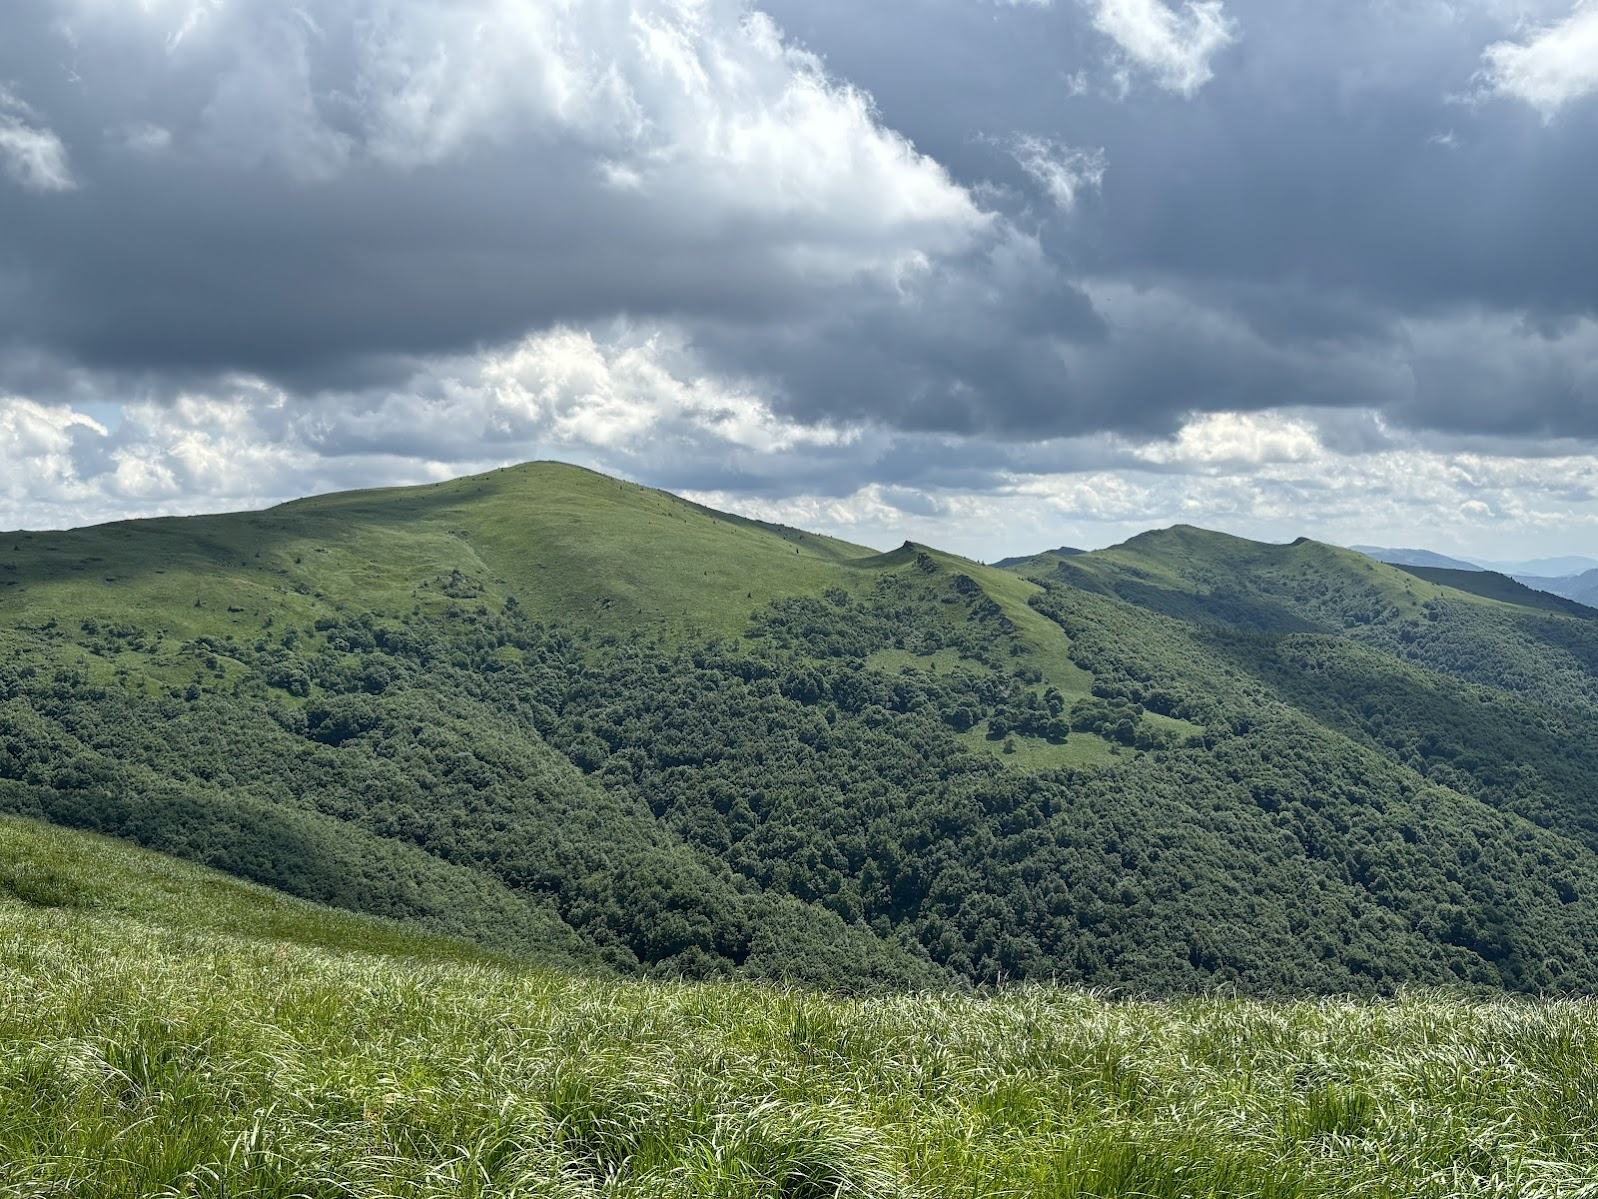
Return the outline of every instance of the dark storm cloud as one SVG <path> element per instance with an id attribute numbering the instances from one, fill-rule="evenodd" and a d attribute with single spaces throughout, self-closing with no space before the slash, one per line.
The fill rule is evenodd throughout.
<path id="1" fill-rule="evenodd" d="M 13 151 L 0 191 L 0 391 L 77 400 L 96 389 L 160 398 L 237 371 L 261 376 L 304 399 L 409 386 L 430 357 L 468 354 L 554 325 L 589 326 L 619 315 L 678 326 L 707 371 L 760 383 L 781 413 L 798 421 L 878 425 L 933 443 L 940 434 L 1014 441 L 1117 431 L 1145 438 L 1171 435 L 1191 413 L 1306 405 L 1379 409 L 1395 422 L 1446 431 L 1551 437 L 1598 435 L 1598 243 L 1589 230 L 1598 181 L 1598 102 L 1588 95 L 1551 112 L 1484 92 L 1483 50 L 1518 32 L 1497 5 L 1254 0 L 1211 6 L 1210 40 L 1179 62 L 1180 39 L 1139 43 L 1125 23 L 1179 18 L 1149 3 L 772 0 L 764 6 L 790 35 L 876 99 L 874 116 L 838 87 L 820 97 L 790 85 L 806 68 L 750 33 L 734 0 L 680 9 L 666 0 L 593 0 L 552 39 L 542 4 L 412 1 L 384 6 L 341 0 L 298 12 L 259 0 L 222 6 L 161 0 L 145 10 L 74 0 L 13 0 L 0 52 Z M 857 478 L 858 460 L 810 446 L 806 480 L 823 491 Z M 754 488 L 770 464 L 702 466 L 724 485 Z M 688 53 L 702 43 L 735 63 L 724 79 Z M 753 113 L 748 137 L 702 142 Z M 902 151 L 895 129 L 952 174 Z M 889 454 L 877 464 L 886 481 L 908 481 Z M 1532 15 L 1551 22 L 1571 10 L 1551 3 Z"/>
<path id="2" fill-rule="evenodd" d="M 874 124 L 859 97 L 814 86 L 805 69 L 739 24 L 739 5 L 597 4 L 569 19 L 542 6 L 328 3 L 309 15 L 261 1 L 220 7 L 158 2 L 150 11 L 21 0 L 0 43 L 0 75 L 66 148 L 79 186 L 60 195 L 0 186 L 0 325 L 12 346 L 11 371 L 43 357 L 120 372 L 258 372 L 307 392 L 403 377 L 407 359 L 511 340 L 533 329 L 630 313 L 683 321 L 726 315 L 770 323 L 814 307 L 846 280 L 966 243 L 983 221 L 964 193 Z M 486 18 L 511 55 L 477 74 L 475 58 L 491 58 L 474 25 Z M 433 54 L 467 60 L 466 77 L 432 79 Z M 639 14 L 659 18 L 663 45 L 640 47 Z M 823 134 L 840 161 L 802 162 Z M 549 46 L 549 27 L 589 45 Z M 677 63 L 678 38 L 707 63 Z"/>
<path id="3" fill-rule="evenodd" d="M 703 326 L 695 343 L 714 360 L 742 374 L 767 377 L 782 409 L 802 420 L 848 421 L 868 417 L 911 432 L 1044 435 L 1059 433 L 1062 414 L 1073 414 L 1095 428 L 1116 423 L 1103 408 L 1108 398 L 1085 391 L 1070 374 L 1064 353 L 1069 346 L 1102 342 L 1106 329 L 1084 292 L 1070 284 L 1029 238 L 1013 235 L 976 253 L 941 263 L 902 292 L 855 292 L 833 306 L 770 323 L 722 322 Z"/>
<path id="4" fill-rule="evenodd" d="M 877 431 L 835 444 L 805 446 L 803 452 L 781 455 L 729 452 L 725 445 L 706 445 L 684 440 L 668 455 L 652 455 L 649 462 L 612 459 L 614 465 L 634 470 L 644 468 L 653 484 L 671 490 L 698 490 L 774 499 L 808 496 L 843 498 L 856 494 L 866 479 L 905 490 L 933 489 L 975 493 L 989 492 L 1003 485 L 1011 472 L 1037 465 L 1048 471 L 1103 464 L 1105 448 L 1074 445 L 1046 448 L 936 434 L 889 434 Z"/>
<path id="5" fill-rule="evenodd" d="M 496 164 L 492 176 L 438 172 L 397 182 L 372 169 L 329 185 L 143 167 L 96 174 L 96 187 L 58 202 L 0 207 L 10 235 L 26 241 L 28 258 L 48 265 L 0 317 L 13 336 L 86 364 L 121 370 L 252 369 L 307 387 L 347 386 L 383 369 L 388 357 L 451 352 L 561 321 L 584 322 L 624 310 L 692 316 L 730 311 L 776 320 L 792 302 L 776 246 L 661 230 L 636 199 L 547 186 L 549 176 L 579 176 L 588 165 L 575 152 L 555 149 L 535 163 Z"/>
<path id="6" fill-rule="evenodd" d="M 1590 95 L 1551 115 L 1482 91 L 1482 50 L 1518 30 L 1501 5 L 1235 0 L 1227 5 L 1240 35 L 1215 61 L 1214 78 L 1190 98 L 1132 83 L 1129 95 L 1085 54 L 1082 3 L 1007 7 L 945 0 L 910 12 L 910 6 L 873 6 L 873 17 L 856 20 L 842 0 L 774 0 L 777 17 L 842 71 L 872 87 L 886 118 L 966 179 L 995 178 L 1024 195 L 1030 185 L 1015 165 L 1000 161 L 1001 134 L 1013 130 L 1104 150 L 1102 193 L 1070 213 L 1049 216 L 1043 196 L 1015 219 L 1039 218 L 1042 244 L 1064 275 L 1134 284 L 1192 305 L 1181 327 L 1119 327 L 1116 349 L 1070 379 L 1079 393 L 1110 393 L 1100 406 L 1028 397 L 1018 428 L 1110 420 L 1120 428 L 1161 430 L 1191 409 L 1252 409 L 1294 403 L 1378 406 L 1418 426 L 1503 432 L 1598 434 L 1592 346 L 1537 337 L 1530 325 L 1598 316 L 1598 239 L 1591 237 L 1593 197 L 1598 195 L 1598 102 Z M 890 52 L 901 30 L 916 48 L 910 58 Z M 1424 348 L 1410 343 L 1414 320 L 1430 325 Z M 1531 13 L 1551 21 L 1570 13 L 1566 4 Z M 1256 334 L 1250 345 L 1228 331 L 1236 324 Z M 1483 342 L 1482 321 L 1499 327 Z"/>
<path id="7" fill-rule="evenodd" d="M 1229 0 L 1239 39 L 1216 60 L 1214 77 L 1190 98 L 1138 85 L 1124 98 L 1095 61 L 1078 0 L 1006 7 L 966 0 L 873 6 L 874 17 L 858 20 L 846 0 L 774 0 L 768 5 L 794 33 L 823 50 L 830 65 L 872 89 L 887 119 L 964 178 L 995 178 L 1025 188 L 1021 172 L 1002 161 L 1002 135 L 1021 131 L 1106 150 L 1102 200 L 1069 221 L 1073 231 L 1052 247 L 1063 264 L 1087 273 L 1303 290 L 1307 307 L 1331 291 L 1402 307 L 1466 304 L 1598 312 L 1598 244 L 1589 236 L 1591 200 L 1598 186 L 1594 99 L 1551 123 L 1523 105 L 1469 95 L 1478 84 L 1483 48 L 1515 29 L 1501 7 L 1485 2 L 1391 4 L 1374 0 Z M 900 30 L 913 41 L 914 55 L 895 55 L 890 44 Z"/>

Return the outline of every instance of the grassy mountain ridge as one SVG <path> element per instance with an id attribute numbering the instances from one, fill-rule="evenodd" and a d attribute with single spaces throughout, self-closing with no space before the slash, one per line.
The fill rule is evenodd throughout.
<path id="1" fill-rule="evenodd" d="M 679 627 L 691 621 L 719 633 L 740 631 L 748 606 L 832 580 L 832 565 L 875 553 L 836 540 L 713 511 L 673 496 L 560 463 L 535 463 L 433 485 L 349 492 L 298 500 L 262 512 L 117 523 L 66 533 L 10 533 L 10 555 L 0 550 L 0 617 L 10 623 L 48 617 L 62 608 L 103 620 L 147 610 L 177 633 L 193 634 L 231 625 L 248 627 L 261 610 L 310 614 L 353 603 L 386 610 L 448 606 L 436 576 L 454 577 L 454 590 L 489 598 L 524 595 L 535 611 L 604 628 Z"/>
<path id="2" fill-rule="evenodd" d="M 863 990 L 1047 977 L 1146 991 L 1369 992 L 1422 983 L 1581 991 L 1598 984 L 1598 844 L 1582 780 L 1598 753 L 1593 714 L 1598 631 L 1589 621 L 1480 596 L 1309 541 L 1271 547 L 1180 526 L 1092 554 L 1043 554 L 1004 571 L 910 542 L 886 554 L 722 514 L 575 468 L 537 464 L 432 486 L 317 497 L 267 511 L 0 537 L 0 808 L 117 835 L 324 903 L 396 918 L 509 953 L 603 970 L 792 980 Z"/>
<path id="3" fill-rule="evenodd" d="M 1470 572 L 1404 564 L 1401 569 L 1433 583 L 1521 607 L 1536 608 L 1580 619 L 1598 619 L 1598 610 L 1573 599 L 1552 593 L 1546 588 L 1535 588 L 1519 580 L 1495 572 L 1483 571 Z"/>
<path id="4" fill-rule="evenodd" d="M 1499 575 L 1381 564 L 1358 553 L 1303 539 L 1288 545 L 1271 545 L 1179 526 L 1142 534 L 1117 547 L 1019 573 L 1109 595 L 1196 625 L 1272 634 L 1313 633 L 1340 635 L 1467 680 L 1534 693 L 1551 702 L 1598 699 L 1593 680 L 1598 671 L 1598 632 L 1588 610 L 1516 585 Z"/>
<path id="5" fill-rule="evenodd" d="M 1038 554 L 1017 556 L 1001 559 L 991 564 L 995 567 L 1001 569 L 1010 569 L 1032 562 L 1046 555 L 1063 558 L 1080 555 L 1086 551 L 1070 547 L 1063 546 Z"/>

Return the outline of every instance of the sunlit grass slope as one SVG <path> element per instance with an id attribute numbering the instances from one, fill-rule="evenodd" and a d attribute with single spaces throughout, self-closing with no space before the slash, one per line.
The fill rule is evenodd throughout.
<path id="1" fill-rule="evenodd" d="M 1388 565 L 1356 552 L 1303 538 L 1288 544 L 1263 543 L 1184 525 L 1143 533 L 1117 546 L 1085 554 L 1065 555 L 1052 551 L 1012 562 L 1006 569 L 1029 578 L 1048 577 L 1111 594 L 1164 614 L 1206 623 L 1224 622 L 1271 632 L 1337 631 L 1380 614 L 1399 616 L 1420 614 L 1428 602 L 1456 602 L 1493 610 L 1550 613 L 1592 620 L 1598 613 L 1579 604 L 1534 591 L 1498 574 Z"/>
<path id="2" fill-rule="evenodd" d="M 1531 1001 L 1478 1003 L 1425 994 L 1370 1006 L 1337 1001 L 1276 1005 L 1225 1000 L 1121 1004 L 1041 986 L 979 998 L 922 995 L 850 1000 L 749 985 L 602 982 L 469 960 L 443 942 L 402 942 L 373 924 L 292 904 L 147 856 L 9 822 L 0 826 L 0 859 L 12 873 L 0 892 L 0 1194 L 125 1197 L 460 1196 L 994 1197 L 1577 1196 L 1591 1194 L 1598 1165 L 1598 1005 Z"/>
<path id="3" fill-rule="evenodd" d="M 302 501 L 274 510 L 273 516 L 306 523 L 318 539 L 339 527 L 430 528 L 456 540 L 462 571 L 508 591 L 538 611 L 564 619 L 590 621 L 596 629 L 696 625 L 709 633 L 741 633 L 751 610 L 777 596 L 817 591 L 836 580 L 836 564 L 874 551 L 810 533 L 720 513 L 669 494 L 559 463 L 534 463 L 428 487 L 345 493 Z"/>
<path id="4" fill-rule="evenodd" d="M 1363 555 L 1305 539 L 1286 545 L 1257 542 L 1190 526 L 1180 525 L 1145 533 L 1108 549 L 1069 557 L 1047 552 L 1008 568 L 1029 578 L 1049 577 L 1116 596 L 1165 615 L 1202 623 L 1224 623 L 1270 632 L 1338 631 L 1344 626 L 1342 606 L 1331 612 L 1329 600 L 1345 601 L 1355 596 L 1362 602 L 1413 611 L 1442 589 Z"/>
<path id="5" fill-rule="evenodd" d="M 307 619 L 344 606 L 395 612 L 447 606 L 441 585 L 491 601 L 514 596 L 532 612 L 609 631 L 643 627 L 737 635 L 754 609 L 775 597 L 817 591 L 840 580 L 838 564 L 876 551 L 813 534 L 716 512 L 674 496 L 559 463 L 534 463 L 427 486 L 348 492 L 297 501 L 261 512 L 118 523 L 64 532 L 4 534 L 0 550 L 0 621 L 48 620 L 63 611 L 103 621 L 160 614 L 181 637 L 254 629 L 265 615 Z"/>
<path id="6" fill-rule="evenodd" d="M 200 933 L 274 941 L 285 940 L 320 948 L 406 955 L 411 958 L 482 962 L 501 959 L 467 941 L 428 934 L 409 924 L 378 919 L 310 903 L 113 839 L 17 817 L 0 816 L 0 905 L 9 920 L 23 910 L 81 918 L 84 931 L 99 928 L 111 936 L 124 924 L 158 924 Z"/>

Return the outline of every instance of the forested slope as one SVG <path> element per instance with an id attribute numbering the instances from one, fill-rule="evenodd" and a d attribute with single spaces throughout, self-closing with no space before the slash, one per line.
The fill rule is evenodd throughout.
<path id="1" fill-rule="evenodd" d="M 540 464 L 430 487 L 324 497 L 253 513 L 0 538 L 0 802 L 9 810 L 126 837 L 311 899 L 404 920 L 514 954 L 602 969 L 797 979 L 849 989 L 1049 977 L 1145 991 L 1384 991 L 1412 983 L 1566 990 L 1598 987 L 1598 830 L 1583 782 L 1598 756 L 1598 623 L 1469 593 L 1315 543 L 1270 547 L 1179 528 L 1093 554 L 1048 553 L 1000 571 L 909 543 L 888 554 L 724 515 L 574 468 Z"/>

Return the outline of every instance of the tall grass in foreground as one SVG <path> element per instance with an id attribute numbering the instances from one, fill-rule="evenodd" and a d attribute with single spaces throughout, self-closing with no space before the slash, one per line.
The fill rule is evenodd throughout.
<path id="1" fill-rule="evenodd" d="M 1588 1003 L 1470 1002 L 1426 994 L 1384 1004 L 1207 1001 L 1124 1004 L 1037 986 L 986 999 L 915 997 L 846 1000 L 753 987 L 603 983 L 482 965 L 389 958 L 169 928 L 112 915 L 0 903 L 0 1196 L 787 1196 L 1598 1196 L 1598 1006 Z"/>

